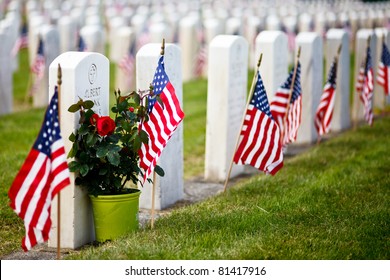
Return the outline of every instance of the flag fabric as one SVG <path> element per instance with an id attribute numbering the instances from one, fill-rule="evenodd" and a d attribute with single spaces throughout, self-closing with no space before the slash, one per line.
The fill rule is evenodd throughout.
<path id="1" fill-rule="evenodd" d="M 29 47 L 28 46 L 28 28 L 26 23 L 24 23 L 21 29 L 20 34 L 15 43 L 11 52 L 12 56 L 16 56 L 21 49 Z"/>
<path id="2" fill-rule="evenodd" d="M 385 95 L 390 95 L 390 76 L 389 78 L 390 72 L 390 53 L 388 48 L 385 43 L 384 41 L 382 44 L 382 49 L 381 58 L 379 63 L 377 79 L 378 84 L 382 86 L 384 90 Z"/>
<path id="3" fill-rule="evenodd" d="M 126 77 L 126 83 L 129 88 L 130 88 L 133 82 L 134 73 L 135 67 L 135 61 L 136 49 L 135 51 L 136 44 L 135 39 L 130 45 L 130 46 L 128 51 L 118 63 L 118 67 L 123 71 Z"/>
<path id="4" fill-rule="evenodd" d="M 198 40 L 200 43 L 199 49 L 197 55 L 195 59 L 195 64 L 194 73 L 196 77 L 200 77 L 202 76 L 207 63 L 207 48 L 204 36 L 205 36 L 203 29 L 198 32 Z"/>
<path id="5" fill-rule="evenodd" d="M 284 84 L 279 87 L 270 105 L 272 115 L 276 121 L 279 127 L 280 132 L 283 134 L 283 139 L 281 139 L 283 146 L 296 140 L 298 129 L 301 122 L 302 100 L 302 95 L 300 79 L 301 66 L 299 62 L 298 62 L 296 74 L 292 92 L 291 100 L 290 97 L 290 91 L 294 70 L 294 69 L 291 70 L 287 79 Z M 290 99 L 290 103 L 288 107 L 289 98 Z"/>
<path id="6" fill-rule="evenodd" d="M 328 76 L 327 81 L 324 87 L 323 91 L 318 108 L 317 109 L 314 123 L 318 134 L 321 136 L 329 132 L 330 130 L 330 126 L 332 119 L 334 106 L 336 85 L 337 73 L 337 59 L 335 58 L 331 66 Z"/>
<path id="7" fill-rule="evenodd" d="M 179 101 L 175 93 L 175 90 L 168 77 L 165 71 L 164 64 L 164 56 L 161 56 L 159 60 L 152 84 L 153 86 L 153 94 L 158 95 L 161 99 L 163 106 L 158 102 L 156 102 L 156 98 L 149 96 L 148 99 L 148 106 L 149 120 L 141 124 L 143 129 L 147 132 L 149 139 L 148 145 L 143 143 L 139 153 L 140 157 L 140 167 L 145 170 L 144 177 L 144 181 L 153 171 L 160 156 L 168 141 L 184 117 L 184 113 L 180 107 Z"/>
<path id="8" fill-rule="evenodd" d="M 40 37 L 37 53 L 35 58 L 30 69 L 31 71 L 35 76 L 35 80 L 30 91 L 31 95 L 32 94 L 38 89 L 40 83 L 44 76 L 45 72 L 45 65 L 44 44 L 42 39 Z"/>
<path id="9" fill-rule="evenodd" d="M 149 43 L 150 43 L 151 39 L 151 35 L 150 34 L 148 25 L 145 24 L 145 25 L 142 30 L 140 34 L 137 35 L 137 42 L 136 49 L 138 50 L 143 46 Z"/>
<path id="10" fill-rule="evenodd" d="M 247 109 L 241 133 L 241 138 L 240 143 L 234 156 L 234 162 L 237 164 L 248 164 L 260 170 L 273 175 L 283 167 L 283 158 L 282 145 L 280 139 L 280 133 L 279 128 L 272 116 L 265 89 L 259 71 L 257 74 L 257 81 L 255 91 Z"/>
<path id="11" fill-rule="evenodd" d="M 29 250 L 38 243 L 42 243 L 48 240 L 51 226 L 50 211 L 51 213 L 51 202 L 54 196 L 61 190 L 70 184 L 68 164 L 67 164 L 64 146 L 60 131 L 58 115 L 58 94 L 57 88 L 46 111 L 44 121 L 38 136 L 23 165 L 14 180 L 8 194 L 11 202 L 10 206 L 24 221 L 26 235 L 22 241 L 22 247 L 25 251 Z"/>
<path id="12" fill-rule="evenodd" d="M 372 103 L 374 83 L 373 71 L 372 64 L 370 46 L 367 47 L 366 58 L 362 64 L 360 68 L 357 82 L 356 86 L 360 99 L 364 106 L 365 119 L 369 125 L 372 125 L 373 119 Z"/>
<path id="13" fill-rule="evenodd" d="M 78 38 L 77 51 L 82 52 L 86 52 L 87 50 L 87 46 L 82 36 L 80 34 Z"/>

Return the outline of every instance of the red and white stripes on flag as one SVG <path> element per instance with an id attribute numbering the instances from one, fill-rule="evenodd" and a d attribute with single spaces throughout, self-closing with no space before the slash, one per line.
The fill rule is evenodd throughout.
<path id="1" fill-rule="evenodd" d="M 316 113 L 314 124 L 318 134 L 321 136 L 329 132 L 330 130 L 330 126 L 332 119 L 334 106 L 336 85 L 337 73 L 337 58 L 335 58 L 332 64 L 329 72 L 327 81 L 324 87 L 320 102 L 318 107 Z"/>
<path id="2" fill-rule="evenodd" d="M 284 146 L 296 140 L 298 129 L 300 125 L 301 121 L 302 105 L 302 96 L 300 78 L 301 66 L 298 61 L 297 69 L 292 92 L 290 97 L 290 93 L 291 87 L 294 71 L 294 69 L 291 70 L 287 79 L 283 85 L 277 89 L 277 91 L 270 105 L 272 115 L 279 127 L 280 131 L 283 136 L 282 142 Z M 290 99 L 290 105 L 288 103 Z"/>
<path id="3" fill-rule="evenodd" d="M 145 130 L 149 137 L 148 145 L 143 143 L 139 152 L 140 158 L 140 167 L 145 171 L 143 181 L 151 174 L 155 167 L 160 156 L 168 141 L 171 137 L 184 117 L 184 113 L 180 107 L 180 103 L 175 93 L 175 90 L 173 86 L 170 82 L 164 68 L 164 56 L 161 56 L 159 60 L 152 85 L 153 85 L 153 92 L 154 96 L 149 96 L 148 105 L 149 121 L 141 123 L 142 129 Z M 156 95 L 160 96 L 163 106 L 158 102 L 156 102 Z"/>
<path id="4" fill-rule="evenodd" d="M 128 51 L 122 58 L 118 63 L 118 67 L 122 70 L 126 77 L 126 84 L 130 89 L 131 85 L 132 87 L 134 74 L 135 66 L 135 51 L 136 43 L 135 41 L 131 43 Z"/>
<path id="5" fill-rule="evenodd" d="M 59 125 L 58 112 L 58 92 L 56 90 L 47 109 L 42 127 L 36 141 L 26 159 L 15 179 L 8 193 L 9 197 L 11 201 L 10 206 L 24 221 L 26 235 L 22 241 L 22 247 L 25 251 L 29 250 L 38 243 L 42 243 L 48 240 L 51 226 L 51 220 L 50 216 L 52 199 L 58 192 L 70 184 L 69 171 Z"/>
<path id="6" fill-rule="evenodd" d="M 248 164 L 260 170 L 273 175 L 283 167 L 283 158 L 282 145 L 280 139 L 280 132 L 278 126 L 271 115 L 270 108 L 264 86 L 259 71 L 257 74 L 257 81 L 255 91 L 247 109 L 241 133 L 241 139 L 233 159 L 236 164 Z"/>
<path id="7" fill-rule="evenodd" d="M 31 94 L 35 93 L 39 86 L 43 78 L 44 77 L 46 64 L 44 50 L 44 44 L 41 38 L 40 37 L 37 53 L 32 65 L 31 66 L 30 70 L 35 76 L 35 80 L 30 90 L 30 94 Z"/>
<path id="8" fill-rule="evenodd" d="M 373 95 L 374 81 L 372 64 L 370 47 L 368 45 L 367 49 L 366 58 L 364 62 L 363 62 L 359 71 L 358 79 L 356 85 L 356 89 L 363 104 L 364 108 L 365 119 L 370 126 L 373 122 L 373 112 L 372 108 L 373 104 L 372 103 Z"/>
<path id="9" fill-rule="evenodd" d="M 378 84 L 382 86 L 384 90 L 385 95 L 390 95 L 390 53 L 384 41 L 382 44 L 382 49 L 381 58 L 379 63 L 377 79 Z"/>
<path id="10" fill-rule="evenodd" d="M 205 68 L 207 64 L 207 56 L 208 56 L 206 43 L 205 40 L 205 35 L 203 29 L 202 29 L 198 31 L 198 33 L 199 49 L 197 54 L 195 58 L 195 62 L 194 73 L 196 77 L 200 77 L 204 74 Z"/>

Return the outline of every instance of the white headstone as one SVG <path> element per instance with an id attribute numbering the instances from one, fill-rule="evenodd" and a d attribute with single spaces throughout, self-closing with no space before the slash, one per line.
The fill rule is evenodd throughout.
<path id="1" fill-rule="evenodd" d="M 302 13 L 299 17 L 299 32 L 309 32 L 313 31 L 314 24 L 313 21 L 313 17 L 308 13 Z"/>
<path id="2" fill-rule="evenodd" d="M 199 29 L 200 23 L 198 18 L 191 16 L 183 18 L 180 22 L 179 33 L 179 42 L 182 52 L 182 64 L 183 82 L 191 80 L 195 77 L 195 60 L 198 54 L 199 46 L 200 45 L 198 37 L 199 37 Z"/>
<path id="3" fill-rule="evenodd" d="M 115 52 L 119 59 L 118 58 L 116 69 L 116 83 L 115 88 L 119 88 L 123 93 L 129 92 L 136 89 L 135 84 L 135 76 L 136 72 L 135 69 L 136 59 L 135 61 L 136 50 L 134 44 L 136 39 L 134 29 L 130 27 L 121 27 L 116 33 L 116 38 L 115 40 L 116 44 L 111 46 L 111 48 L 115 49 Z M 130 55 L 130 51 L 135 52 Z M 130 50 L 133 45 L 134 49 Z M 124 67 L 126 65 L 129 67 Z M 128 56 L 131 55 L 131 57 Z"/>
<path id="4" fill-rule="evenodd" d="M 109 31 L 108 36 L 110 47 L 109 57 L 110 61 L 116 62 L 117 64 L 121 58 L 121 57 L 117 51 L 117 47 L 116 45 L 120 44 L 117 40 L 116 42 L 117 37 L 117 33 L 122 27 L 126 27 L 126 23 L 124 18 L 120 16 L 110 18 L 108 22 L 109 26 L 108 31 Z"/>
<path id="5" fill-rule="evenodd" d="M 330 29 L 326 35 L 326 66 L 325 68 L 327 72 L 326 75 L 328 75 L 329 70 L 340 45 L 343 45 L 339 56 L 337 74 L 335 97 L 335 102 L 331 126 L 331 130 L 335 132 L 347 129 L 351 126 L 350 113 L 350 63 L 349 40 L 348 33 L 342 29 Z"/>
<path id="6" fill-rule="evenodd" d="M 76 50 L 77 42 L 77 24 L 73 19 L 72 17 L 68 16 L 64 15 L 66 16 L 61 17 L 58 22 L 58 26 L 60 37 L 60 49 L 61 53 L 67 52 L 68 51 L 72 51 Z"/>
<path id="7" fill-rule="evenodd" d="M 209 181 L 222 181 L 226 179 L 234 151 L 241 124 L 246 102 L 248 74 L 248 43 L 242 36 L 226 35 L 219 35 L 212 40 L 209 50 L 208 89 L 207 108 L 206 143 L 205 166 L 205 179 Z M 245 166 L 235 165 L 232 170 L 231 177 L 236 176 L 243 172 Z"/>
<path id="8" fill-rule="evenodd" d="M 319 103 L 323 88 L 323 46 L 322 39 L 316 32 L 303 32 L 298 34 L 296 39 L 297 51 L 299 45 L 301 48 L 300 60 L 301 66 L 301 76 L 302 98 L 302 121 L 298 131 L 296 143 L 298 144 L 311 143 L 317 139 L 317 133 L 314 124 L 314 119 L 317 107 Z"/>
<path id="9" fill-rule="evenodd" d="M 263 53 L 262 62 L 259 68 L 269 100 L 271 100 L 276 92 L 277 88 L 283 83 L 287 76 L 288 72 L 288 46 L 287 37 L 285 33 L 281 31 L 266 31 L 261 32 L 256 39 L 256 48 L 255 55 L 256 59 L 251 62 L 255 68 L 260 54 Z"/>
<path id="10" fill-rule="evenodd" d="M 228 35 L 240 35 L 242 36 L 244 32 L 243 29 L 244 29 L 244 25 L 242 19 L 237 17 L 232 17 L 226 20 L 226 29 L 225 33 Z"/>
<path id="11" fill-rule="evenodd" d="M 49 85 L 50 94 L 53 94 L 55 85 L 57 85 L 57 76 L 58 64 L 60 64 L 62 71 L 62 78 L 60 112 L 62 138 L 64 139 L 66 152 L 69 153 L 73 143 L 68 140 L 68 136 L 73 132 L 77 126 L 79 117 L 76 114 L 68 112 L 68 108 L 79 100 L 79 97 L 85 100 L 92 100 L 96 105 L 92 108 L 100 115 L 109 115 L 109 62 L 106 57 L 98 53 L 82 52 L 66 52 L 57 57 L 50 66 Z M 86 192 L 79 186 L 74 186 L 74 173 L 70 173 L 71 177 L 71 186 L 66 187 L 61 193 L 61 247 L 75 249 L 87 243 L 94 241 L 94 235 L 93 216 L 89 198 Z M 49 247 L 57 247 L 57 235 L 55 234 L 57 230 L 57 197 L 55 197 L 53 203 L 51 217 L 53 222 L 52 227 L 52 232 L 49 241 Z"/>
<path id="12" fill-rule="evenodd" d="M 282 28 L 282 23 L 278 16 L 274 14 L 270 14 L 266 19 L 266 30 L 281 30 Z"/>
<path id="13" fill-rule="evenodd" d="M 383 110 L 387 102 L 386 103 L 386 98 L 383 86 L 382 86 L 378 84 L 376 79 L 378 71 L 379 65 L 379 61 L 381 60 L 382 48 L 382 42 L 384 41 L 387 47 L 389 47 L 390 45 L 390 39 L 389 32 L 387 28 L 375 28 L 375 33 L 378 41 L 377 44 L 376 55 L 377 56 L 373 57 L 373 60 L 378 62 L 373 70 L 374 70 L 374 75 L 375 79 L 374 82 L 375 84 L 374 89 L 373 102 L 373 106 L 382 110 Z"/>
<path id="14" fill-rule="evenodd" d="M 172 30 L 169 25 L 164 22 L 159 22 L 151 24 L 150 29 L 150 43 L 161 43 L 163 39 L 167 40 L 165 41 L 171 43 L 173 42 L 173 34 Z"/>
<path id="15" fill-rule="evenodd" d="M 367 44 L 369 36 L 370 38 L 370 46 L 372 62 L 373 69 L 376 69 L 376 61 L 373 59 L 376 57 L 377 39 L 375 34 L 372 29 L 359 29 L 356 35 L 355 54 L 355 63 L 354 76 L 353 83 L 354 81 L 353 95 L 353 99 L 352 114 L 351 114 L 354 125 L 358 122 L 364 119 L 364 107 L 359 97 L 360 93 L 356 92 L 356 83 L 359 71 L 362 64 L 365 60 L 367 51 Z M 376 77 L 375 73 L 373 77 Z"/>
<path id="16" fill-rule="evenodd" d="M 39 42 L 39 31 L 41 27 L 41 26 L 45 24 L 45 20 L 43 16 L 39 15 L 36 15 L 29 18 L 28 27 L 28 39 L 29 45 L 28 49 L 29 55 L 29 62 L 30 66 L 31 66 L 35 59 L 37 53 Z"/>
<path id="17" fill-rule="evenodd" d="M 13 89 L 12 70 L 10 65 L 11 61 L 10 50 L 7 44 L 0 44 L 0 63 L 1 67 L 0 68 L 0 115 L 11 113 L 13 109 Z M 0 27 L 0 42 L 6 42 L 9 40 L 9 36 L 8 32 L 4 29 Z"/>
<path id="18" fill-rule="evenodd" d="M 97 52 L 103 54 L 105 53 L 105 35 L 104 31 L 102 27 L 98 25 L 87 25 L 80 29 L 80 34 L 84 40 L 87 47 L 87 50 L 91 52 Z"/>
<path id="19" fill-rule="evenodd" d="M 37 89 L 33 94 L 33 107 L 43 107 L 47 106 L 48 94 L 49 96 L 48 87 L 48 79 L 49 67 L 52 61 L 60 54 L 60 50 L 59 33 L 56 27 L 52 25 L 43 25 L 40 30 L 40 36 L 42 39 L 44 48 L 45 66 L 44 77 L 40 80 L 39 85 Z"/>
<path id="20" fill-rule="evenodd" d="M 165 177 L 156 176 L 155 185 L 155 209 L 160 210 L 169 206 L 182 199 L 184 194 L 183 187 L 184 183 L 183 178 L 183 132 L 182 125 L 179 125 L 164 149 L 157 164 L 161 166 L 165 172 Z M 160 56 L 161 44 L 147 44 L 138 51 L 136 59 L 137 71 L 136 77 L 137 83 L 137 88 L 142 90 L 147 89 L 153 80 L 154 74 L 158 64 L 158 60 Z M 166 44 L 165 47 L 164 61 L 165 69 L 171 83 L 175 89 L 175 93 L 181 104 L 181 108 L 183 108 L 182 103 L 183 92 L 182 85 L 182 77 L 180 57 L 180 48 L 173 44 Z M 140 207 L 150 209 L 152 205 L 152 185 L 146 182 L 143 187 L 140 199 Z"/>

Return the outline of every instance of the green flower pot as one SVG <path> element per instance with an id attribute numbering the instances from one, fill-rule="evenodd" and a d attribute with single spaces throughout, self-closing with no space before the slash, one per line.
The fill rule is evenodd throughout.
<path id="1" fill-rule="evenodd" d="M 92 203 L 94 219 L 96 241 L 101 242 L 114 239 L 124 234 L 137 230 L 139 226 L 138 215 L 140 190 L 134 188 L 133 192 L 127 194 L 111 195 L 101 195 L 96 197 L 91 195 L 90 198 Z"/>

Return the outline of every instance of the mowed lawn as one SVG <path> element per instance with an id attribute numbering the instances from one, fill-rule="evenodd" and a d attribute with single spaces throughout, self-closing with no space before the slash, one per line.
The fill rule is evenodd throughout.
<path id="1" fill-rule="evenodd" d="M 372 128 L 364 124 L 355 131 L 351 130 L 333 137 L 297 156 L 286 158 L 284 167 L 273 177 L 259 173 L 250 178 L 242 179 L 225 193 L 209 199 L 201 203 L 174 210 L 171 214 L 156 221 L 155 229 L 145 228 L 114 241 L 96 246 L 87 246 L 68 255 L 69 259 L 390 259 L 390 209 L 389 205 L 390 185 L 390 115 L 375 120 Z M 43 118 L 44 110 L 27 108 L 7 116 L 0 117 L 0 257 L 13 251 L 20 250 L 20 241 L 24 234 L 23 223 L 10 208 L 7 193 L 12 182 L 35 140 Z M 184 84 L 184 163 L 185 179 L 203 176 L 206 116 L 207 80 L 201 79 Z M 26 80 L 15 79 L 21 89 L 15 96 L 18 104 L 24 104 L 25 89 L 22 85 Z"/>

